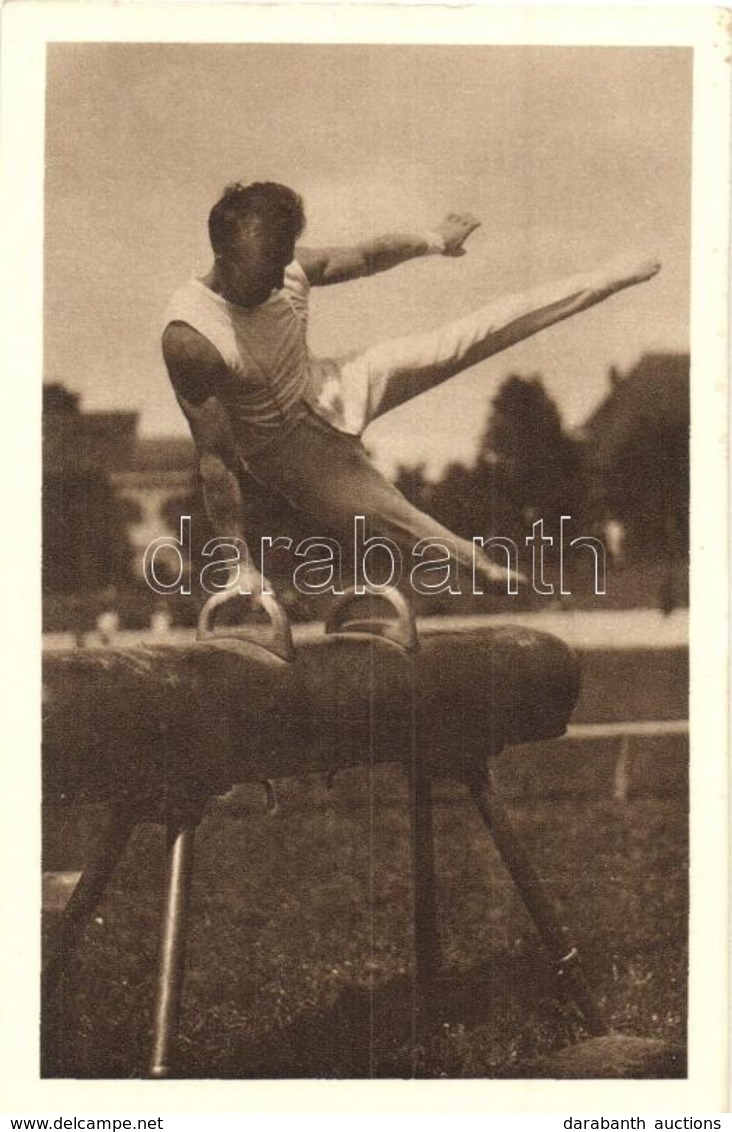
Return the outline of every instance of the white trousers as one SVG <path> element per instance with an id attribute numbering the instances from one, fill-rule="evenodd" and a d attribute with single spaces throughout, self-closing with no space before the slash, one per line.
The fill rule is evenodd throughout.
<path id="1" fill-rule="evenodd" d="M 361 352 L 339 358 L 314 361 L 312 368 L 312 387 L 306 399 L 316 414 L 342 432 L 359 436 L 372 420 L 462 371 L 560 321 L 592 306 L 637 281 L 613 271 L 611 267 L 561 279 L 524 292 L 505 296 L 460 319 L 435 330 L 387 341 Z"/>

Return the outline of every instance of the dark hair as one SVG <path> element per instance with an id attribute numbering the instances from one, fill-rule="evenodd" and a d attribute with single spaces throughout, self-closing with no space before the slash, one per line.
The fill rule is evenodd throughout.
<path id="1" fill-rule="evenodd" d="M 302 198 L 286 186 L 272 182 L 258 182 L 246 185 L 237 182 L 226 187 L 221 198 L 211 209 L 208 224 L 210 241 L 215 254 L 226 250 L 241 223 L 253 217 L 271 223 L 277 233 L 288 239 L 296 240 L 301 234 L 305 226 L 305 216 Z"/>

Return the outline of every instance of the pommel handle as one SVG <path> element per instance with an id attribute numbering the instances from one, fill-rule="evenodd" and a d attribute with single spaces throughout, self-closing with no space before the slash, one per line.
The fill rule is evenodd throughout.
<path id="1" fill-rule="evenodd" d="M 389 640 L 407 651 L 414 651 L 418 646 L 418 636 L 414 615 L 403 594 L 395 588 L 376 593 L 370 592 L 359 594 L 351 585 L 332 609 L 325 623 L 325 634 L 366 633 Z M 373 615 L 371 607 L 374 601 L 386 603 L 396 616 L 386 618 Z M 366 609 L 353 608 L 366 604 Z"/>
<path id="2" fill-rule="evenodd" d="M 257 601 L 269 616 L 269 625 L 223 626 L 217 629 L 214 626 L 215 616 L 222 606 L 235 599 L 246 597 L 235 590 L 225 590 L 211 596 L 201 609 L 198 620 L 197 635 L 198 640 L 204 641 L 229 639 L 258 645 L 284 661 L 291 662 L 295 655 L 290 625 L 286 612 L 278 600 L 271 594 L 264 593 L 256 595 Z"/>

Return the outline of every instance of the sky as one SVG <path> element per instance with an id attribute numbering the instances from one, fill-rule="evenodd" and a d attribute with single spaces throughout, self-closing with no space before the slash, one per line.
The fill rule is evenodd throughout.
<path id="1" fill-rule="evenodd" d="M 205 219 L 226 182 L 278 179 L 304 195 L 309 224 L 302 242 L 311 246 L 352 242 L 387 231 L 432 228 L 448 210 L 468 210 L 483 220 L 462 258 L 428 257 L 373 278 L 312 291 L 310 343 L 316 354 L 341 354 L 398 335 L 436 326 L 506 293 L 599 265 L 620 252 L 647 251 L 663 261 L 661 275 L 494 357 L 372 425 L 365 438 L 385 470 L 421 462 L 435 476 L 447 462 L 472 460 L 494 394 L 507 374 L 541 374 L 568 427 L 579 426 L 606 395 L 611 364 L 627 371 L 647 350 L 688 350 L 691 156 L 691 51 L 687 48 L 225 44 L 70 43 L 49 45 L 46 96 L 44 380 L 62 382 L 81 395 L 84 409 L 136 409 L 141 436 L 185 434 L 187 427 L 172 395 L 158 347 L 165 303 L 176 286 L 211 266 Z"/>

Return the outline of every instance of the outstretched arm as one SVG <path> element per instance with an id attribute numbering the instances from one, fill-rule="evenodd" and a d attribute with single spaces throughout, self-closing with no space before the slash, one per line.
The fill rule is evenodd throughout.
<path id="1" fill-rule="evenodd" d="M 180 405 L 186 416 L 197 448 L 206 515 L 216 536 L 246 545 L 242 495 L 236 468 L 236 450 L 228 418 L 218 396 L 225 374 L 224 364 L 220 356 L 207 340 L 187 325 L 174 323 L 167 327 L 163 337 L 163 351 L 166 365 Z M 239 564 L 238 582 L 244 592 L 256 595 L 263 591 L 272 592 L 247 553 Z"/>
<path id="2" fill-rule="evenodd" d="M 318 249 L 296 248 L 296 257 L 312 285 L 327 285 L 375 274 L 392 268 L 410 259 L 430 254 L 440 254 L 453 257 L 465 255 L 464 244 L 467 238 L 481 223 L 469 213 L 450 213 L 432 230 L 424 232 L 388 234 L 350 247 L 337 247 Z"/>

